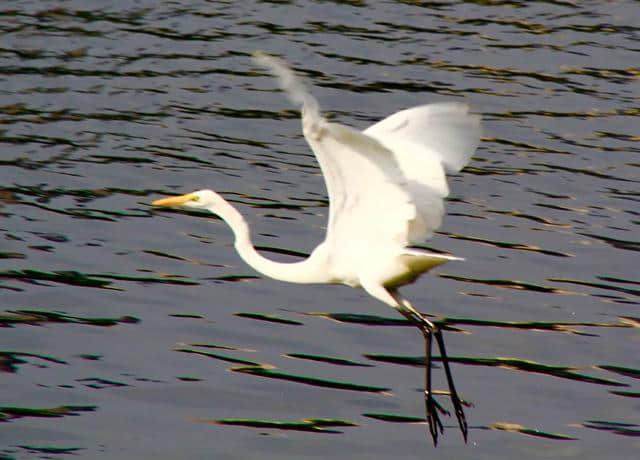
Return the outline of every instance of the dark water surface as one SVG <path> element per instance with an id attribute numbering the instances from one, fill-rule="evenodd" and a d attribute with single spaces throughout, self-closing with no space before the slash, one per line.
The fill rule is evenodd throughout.
<path id="1" fill-rule="evenodd" d="M 640 281 L 638 257 L 640 251 L 640 4 L 636 1 L 478 1 L 440 2 L 310 1 L 306 2 L 122 1 L 38 1 L 2 2 L 0 28 L 0 458 L 207 458 L 226 459 L 341 458 L 358 459 L 633 458 L 640 448 Z M 444 226 L 429 245 L 468 259 L 441 267 L 404 291 L 417 307 L 450 325 L 446 337 L 459 391 L 475 407 L 469 410 L 470 442 L 465 446 L 451 417 L 438 449 L 432 447 L 423 423 L 421 337 L 393 311 L 359 291 L 344 287 L 290 285 L 259 277 L 234 252 L 231 233 L 221 221 L 203 213 L 151 209 L 149 203 L 160 196 L 212 187 L 236 204 L 254 227 L 256 243 L 280 261 L 309 252 L 323 237 L 328 202 L 319 169 L 302 136 L 297 113 L 271 78 L 248 59 L 257 49 L 284 56 L 309 83 L 329 118 L 361 128 L 401 108 L 432 101 L 465 99 L 485 114 L 485 139 L 470 165 L 453 178 Z M 440 369 L 435 370 L 437 388 L 446 387 Z"/>

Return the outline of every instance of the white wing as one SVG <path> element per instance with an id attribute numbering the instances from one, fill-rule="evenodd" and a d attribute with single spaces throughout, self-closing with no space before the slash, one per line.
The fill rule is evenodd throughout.
<path id="1" fill-rule="evenodd" d="M 363 133 L 376 139 L 393 153 L 404 176 L 407 180 L 409 191 L 417 208 L 417 217 L 410 225 L 408 239 L 411 243 L 417 243 L 431 236 L 440 225 L 444 211 L 443 199 L 449 194 L 445 172 L 458 172 L 467 164 L 480 142 L 481 132 L 480 115 L 469 113 L 469 106 L 463 103 L 447 102 L 419 106 L 398 112 L 369 127 Z"/>
<path id="2" fill-rule="evenodd" d="M 305 137 L 320 161 L 329 192 L 330 204 L 329 221 L 327 231 L 327 241 L 333 245 L 343 248 L 347 246 L 366 245 L 372 246 L 391 245 L 402 247 L 407 246 L 407 226 L 416 216 L 417 211 L 407 187 L 407 183 L 393 154 L 376 140 L 352 128 L 321 119 L 316 123 L 305 123 L 304 130 Z"/>
<path id="3" fill-rule="evenodd" d="M 259 63 L 268 67 L 279 77 L 282 86 L 293 101 L 303 105 L 303 131 L 319 162 L 329 194 L 330 207 L 326 241 L 339 251 L 332 251 L 337 257 L 340 251 L 354 251 L 371 250 L 384 246 L 404 247 L 425 240 L 440 224 L 444 210 L 443 199 L 448 193 L 443 166 L 455 171 L 461 169 L 473 153 L 480 137 L 479 116 L 469 114 L 465 104 L 435 104 L 401 111 L 361 132 L 343 125 L 328 122 L 320 115 L 317 103 L 296 78 L 291 70 L 279 59 L 261 54 L 255 57 Z"/>
<path id="4" fill-rule="evenodd" d="M 416 160 L 423 156 L 435 156 L 446 168 L 448 172 L 458 172 L 467 164 L 479 144 L 481 135 L 480 116 L 476 114 L 470 114 L 468 104 L 453 102 L 443 102 L 420 106 L 400 111 L 367 128 L 364 133 L 376 138 L 387 145 L 395 151 L 395 146 L 402 147 L 410 143 L 418 149 L 414 152 L 402 152 L 400 148 L 396 154 L 403 158 L 411 156 Z"/>

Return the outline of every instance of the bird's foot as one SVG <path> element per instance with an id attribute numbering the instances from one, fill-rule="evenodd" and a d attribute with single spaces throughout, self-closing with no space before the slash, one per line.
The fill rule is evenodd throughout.
<path id="1" fill-rule="evenodd" d="M 425 392 L 425 406 L 426 420 L 435 446 L 437 446 L 438 438 L 439 434 L 443 434 L 444 428 L 440 418 L 439 413 L 446 415 L 450 415 L 450 413 L 445 409 L 434 399 L 432 394 L 426 391 Z"/>
<path id="2" fill-rule="evenodd" d="M 437 411 L 443 415 L 449 416 L 451 415 L 449 411 L 442 406 L 433 396 L 429 397 L 428 393 L 425 390 L 425 398 L 426 402 L 436 409 L 437 409 Z M 428 400 L 430 399 L 431 401 Z"/>
<path id="3" fill-rule="evenodd" d="M 425 391 L 425 404 L 426 420 L 429 426 L 429 431 L 433 439 L 434 446 L 437 446 L 438 438 L 439 434 L 443 434 L 444 427 L 439 415 L 451 416 L 451 413 L 446 409 L 431 395 Z M 451 399 L 460 430 L 466 444 L 468 436 L 468 425 L 466 419 L 465 413 L 462 406 L 475 407 L 472 403 L 467 402 L 451 395 Z"/>
<path id="4" fill-rule="evenodd" d="M 468 426 L 463 408 L 462 409 L 463 402 L 456 394 L 454 399 L 453 394 L 451 398 L 454 409 L 458 423 L 460 429 L 464 439 L 465 443 L 467 442 L 468 430 Z"/>

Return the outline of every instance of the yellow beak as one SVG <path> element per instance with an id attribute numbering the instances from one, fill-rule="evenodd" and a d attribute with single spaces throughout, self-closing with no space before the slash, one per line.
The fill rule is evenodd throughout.
<path id="1" fill-rule="evenodd" d="M 156 200 L 151 203 L 154 206 L 177 206 L 185 204 L 187 202 L 192 201 L 196 197 L 196 193 L 190 193 L 184 195 L 172 197 L 168 197 L 163 199 Z"/>

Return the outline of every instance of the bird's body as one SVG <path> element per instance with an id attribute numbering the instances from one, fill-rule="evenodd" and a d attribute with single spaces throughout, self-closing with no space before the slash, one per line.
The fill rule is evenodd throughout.
<path id="1" fill-rule="evenodd" d="M 468 105 L 460 103 L 441 103 L 419 106 L 398 112 L 373 125 L 362 132 L 341 124 L 329 122 L 320 115 L 317 102 L 304 88 L 289 68 L 279 59 L 259 53 L 255 60 L 272 70 L 291 99 L 302 106 L 302 122 L 304 135 L 315 154 L 324 176 L 330 203 L 326 236 L 307 259 L 298 262 L 284 263 L 268 260 L 255 250 L 247 223 L 237 210 L 214 191 L 202 190 L 185 195 L 154 201 L 156 206 L 173 206 L 178 205 L 208 209 L 226 221 L 235 234 L 235 247 L 242 258 L 256 270 L 272 278 L 288 282 L 341 284 L 364 288 L 369 294 L 396 309 L 422 329 L 429 345 L 427 355 L 430 361 L 431 334 L 435 332 L 444 358 L 444 346 L 436 326 L 425 318 L 398 294 L 397 288 L 410 283 L 433 267 L 459 258 L 412 247 L 432 236 L 441 223 L 444 212 L 444 199 L 449 193 L 445 172 L 458 172 L 468 162 L 480 141 L 480 116 L 470 113 Z M 429 374 L 427 374 L 427 416 L 433 438 L 437 441 L 437 429 L 442 427 L 436 410 L 444 410 L 432 399 Z M 456 413 L 466 440 L 466 422 L 451 380 L 447 363 L 446 369 Z"/>

